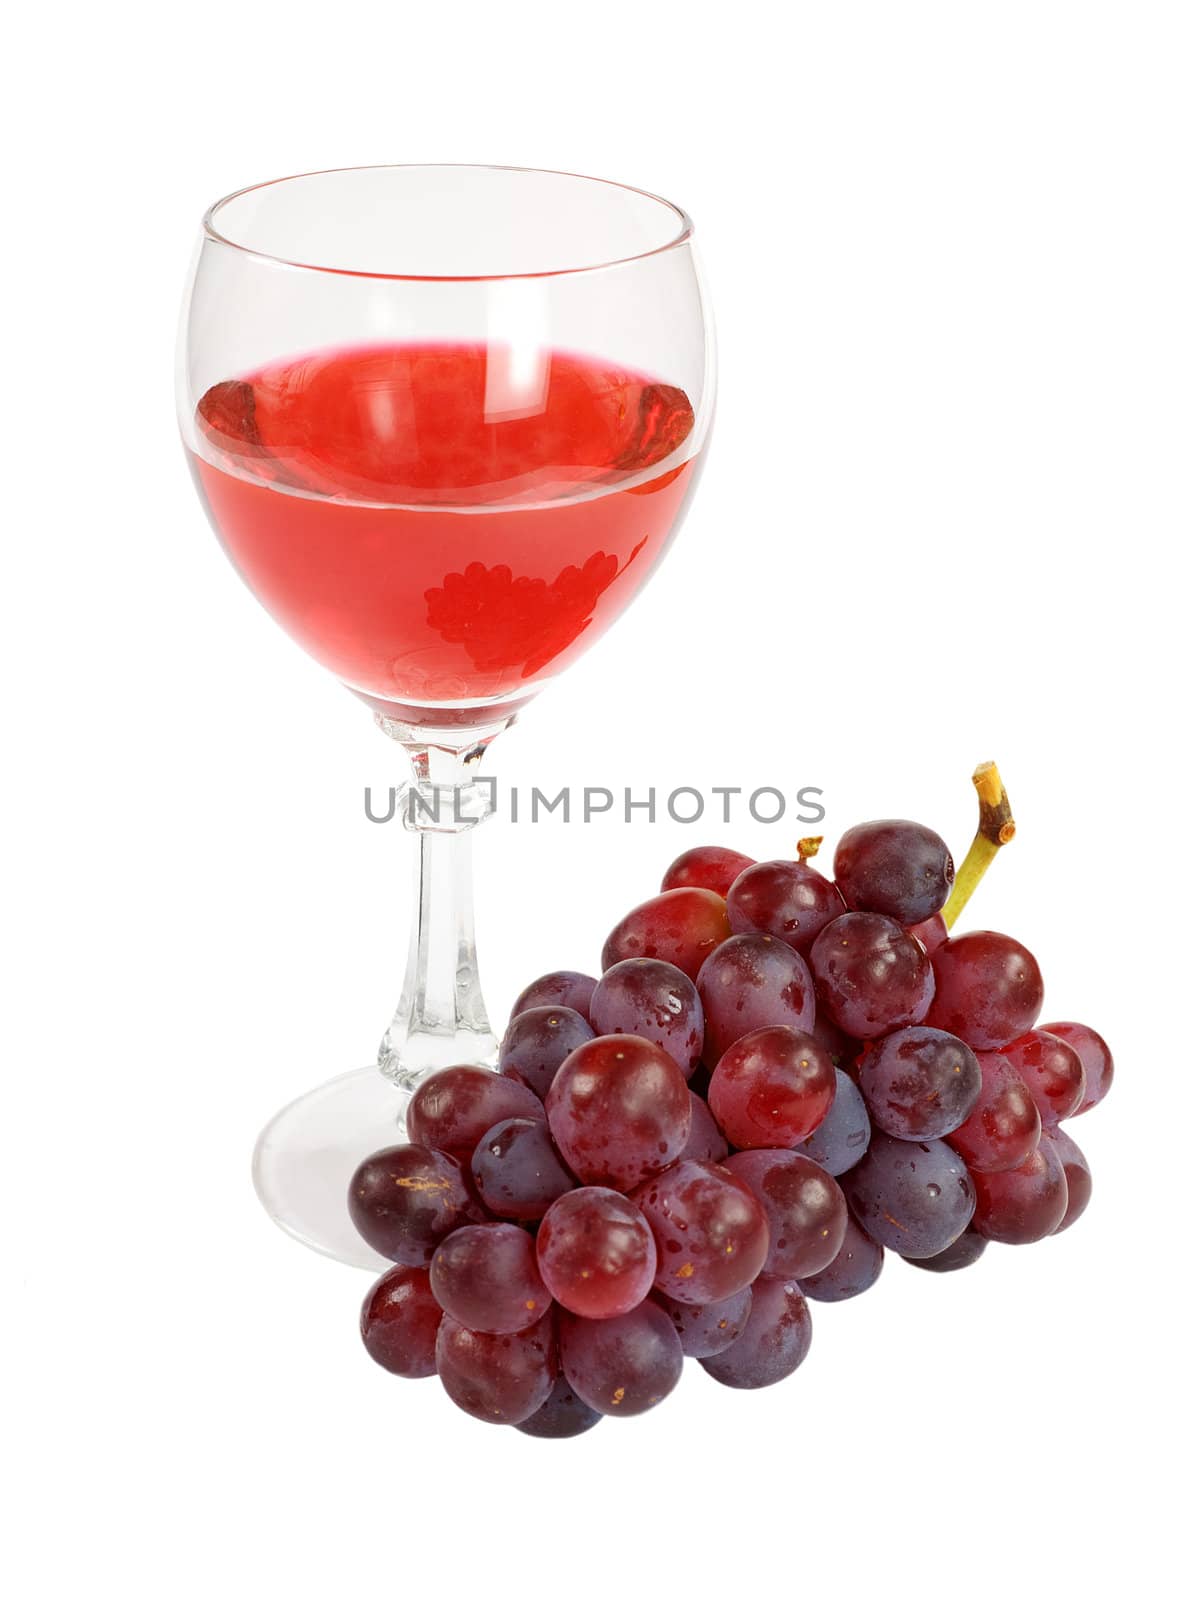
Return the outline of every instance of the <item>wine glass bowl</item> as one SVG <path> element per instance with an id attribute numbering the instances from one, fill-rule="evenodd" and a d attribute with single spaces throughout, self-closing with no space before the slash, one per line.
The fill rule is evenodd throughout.
<path id="1" fill-rule="evenodd" d="M 687 218 L 665 201 L 598 180 L 504 168 L 394 167 L 305 175 L 241 192 L 210 209 L 190 304 L 189 359 L 180 417 L 200 488 L 225 547 L 254 593 L 306 650 L 376 708 L 414 725 L 480 726 L 484 709 L 520 705 L 588 646 L 629 602 L 659 558 L 689 489 L 707 429 L 712 372 L 707 339 L 685 339 L 685 307 L 706 324 Z"/>
<path id="2" fill-rule="evenodd" d="M 207 212 L 182 321 L 178 403 L 183 440 L 208 515 L 238 572 L 282 628 L 376 713 L 379 725 L 409 751 L 413 786 L 431 801 L 403 818 L 419 835 L 418 915 L 401 1003 L 372 1068 L 323 1086 L 280 1115 L 260 1140 L 255 1173 L 264 1203 L 282 1225 L 332 1254 L 370 1259 L 345 1225 L 341 1165 L 394 1138 L 405 1095 L 426 1071 L 460 1060 L 491 1061 L 496 1046 L 480 993 L 470 898 L 467 830 L 488 808 L 477 770 L 486 746 L 539 690 L 590 646 L 631 601 L 663 555 L 687 504 L 711 425 L 714 365 L 709 322 L 688 217 L 666 201 L 623 185 L 560 173 L 499 167 L 380 166 L 308 174 L 238 191 Z"/>

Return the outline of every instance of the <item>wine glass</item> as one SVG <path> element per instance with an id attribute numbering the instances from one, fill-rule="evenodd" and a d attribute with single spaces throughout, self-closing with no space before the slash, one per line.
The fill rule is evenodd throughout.
<path id="1" fill-rule="evenodd" d="M 373 1065 L 334 1078 L 282 1109 L 258 1139 L 255 1186 L 273 1220 L 307 1244 L 363 1267 L 382 1264 L 353 1231 L 344 1201 L 349 1177 L 363 1156 L 400 1138 L 408 1095 L 429 1072 L 460 1062 L 496 1064 L 496 1042 L 480 991 L 471 897 L 470 831 L 490 810 L 490 788 L 477 774 L 484 751 L 530 699 L 609 627 L 655 568 L 685 508 L 708 437 L 714 393 L 714 347 L 688 216 L 670 202 L 622 184 L 550 171 L 485 166 L 407 165 L 321 171 L 241 189 L 207 212 L 182 317 L 179 381 L 180 425 L 198 491 L 226 552 L 258 599 L 295 640 L 371 709 L 380 728 L 408 751 L 412 777 L 398 790 L 404 825 L 418 836 L 416 906 L 403 993 Z"/>

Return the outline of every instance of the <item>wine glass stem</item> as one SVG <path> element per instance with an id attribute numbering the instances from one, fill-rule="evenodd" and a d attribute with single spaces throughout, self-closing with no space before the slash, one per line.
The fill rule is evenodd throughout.
<path id="1" fill-rule="evenodd" d="M 463 750 L 407 744 L 415 776 L 399 793 L 403 824 L 416 838 L 412 931 L 402 994 L 394 1017 L 380 1044 L 378 1066 L 400 1087 L 412 1091 L 431 1071 L 457 1063 L 494 1064 L 498 1044 L 491 1030 L 481 990 L 474 927 L 471 832 L 491 809 L 490 788 L 477 779 L 482 744 Z"/>

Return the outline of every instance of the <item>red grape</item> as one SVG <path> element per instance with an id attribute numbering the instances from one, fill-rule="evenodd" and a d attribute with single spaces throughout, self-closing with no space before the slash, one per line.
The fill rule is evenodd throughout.
<path id="1" fill-rule="evenodd" d="M 1082 1062 L 1086 1079 L 1086 1086 L 1083 1099 L 1073 1115 L 1081 1115 L 1091 1109 L 1103 1099 L 1110 1089 L 1113 1076 L 1113 1060 L 1111 1051 L 1103 1039 L 1091 1028 L 1083 1024 L 1072 1022 L 1056 1022 L 1045 1025 L 1043 1030 L 1062 1039 L 1074 1048 Z"/>
<path id="2" fill-rule="evenodd" d="M 746 1286 L 724 1300 L 702 1305 L 693 1305 L 660 1296 L 659 1302 L 674 1324 L 685 1356 L 695 1358 L 719 1354 L 740 1337 L 749 1318 L 753 1302 L 752 1288 Z"/>
<path id="3" fill-rule="evenodd" d="M 679 1159 L 722 1162 L 729 1152 L 729 1144 L 719 1128 L 705 1099 L 695 1092 L 691 1094 L 691 1124 L 689 1137 Z"/>
<path id="4" fill-rule="evenodd" d="M 510 1014 L 510 1019 L 529 1009 L 559 1006 L 574 1010 L 588 1020 L 590 1002 L 597 980 L 592 976 L 574 971 L 560 970 L 543 975 L 527 985 L 515 1001 Z"/>
<path id="5" fill-rule="evenodd" d="M 491 1213 L 517 1221 L 535 1221 L 541 1219 L 555 1199 L 575 1187 L 575 1181 L 562 1162 L 544 1122 L 515 1117 L 494 1125 L 481 1139 L 471 1159 L 471 1175 L 480 1199 Z"/>
<path id="6" fill-rule="evenodd" d="M 483 1135 L 495 1124 L 511 1118 L 541 1119 L 545 1113 L 541 1101 L 527 1086 L 484 1067 L 462 1065 L 445 1068 L 428 1076 L 412 1095 L 407 1108 L 407 1131 L 412 1141 L 449 1154 L 462 1161 L 468 1161 Z"/>
<path id="7" fill-rule="evenodd" d="M 1041 1135 L 1040 1117 L 1033 1096 L 1008 1058 L 999 1052 L 979 1052 L 977 1056 L 982 1082 L 981 1093 L 971 1114 L 961 1126 L 948 1135 L 948 1141 L 975 1172 L 995 1172 L 1014 1169 L 1033 1152 Z"/>
<path id="8" fill-rule="evenodd" d="M 551 1393 L 558 1375 L 557 1340 L 552 1311 L 525 1330 L 507 1335 L 471 1331 L 450 1316 L 442 1317 L 436 1344 L 438 1375 L 449 1398 L 477 1420 L 499 1424 L 519 1424 L 535 1413 Z"/>
<path id="9" fill-rule="evenodd" d="M 1010 1061 L 1029 1090 L 1038 1108 L 1043 1129 L 1056 1126 L 1058 1122 L 1077 1113 L 1085 1096 L 1086 1078 L 1082 1061 L 1075 1049 L 1065 1040 L 1045 1030 L 1034 1030 L 1004 1048 L 1003 1053 Z"/>
<path id="10" fill-rule="evenodd" d="M 726 1168 L 706 1162 L 680 1160 L 641 1186 L 632 1196 L 652 1231 L 657 1249 L 656 1287 L 667 1297 L 690 1304 L 707 1304 L 727 1298 L 751 1283 L 763 1267 L 769 1244 L 768 1220 L 747 1185 Z"/>
<path id="11" fill-rule="evenodd" d="M 458 1226 L 483 1220 L 483 1213 L 458 1162 L 448 1155 L 417 1144 L 402 1144 L 377 1151 L 360 1164 L 349 1183 L 348 1206 L 352 1222 L 365 1241 L 380 1254 L 405 1265 L 424 1266 L 439 1243 Z"/>
<path id="12" fill-rule="evenodd" d="M 835 1177 L 847 1172 L 859 1161 L 868 1148 L 871 1132 L 870 1119 L 859 1089 L 847 1072 L 837 1068 L 835 1072 L 835 1093 L 833 1103 L 816 1131 L 798 1146 L 800 1152 Z"/>
<path id="13" fill-rule="evenodd" d="M 602 1415 L 585 1404 L 573 1391 L 563 1376 L 559 1375 L 550 1394 L 540 1408 L 523 1421 L 515 1425 L 518 1431 L 535 1438 L 562 1439 L 574 1437 L 583 1434 L 602 1420 Z"/>
<path id="14" fill-rule="evenodd" d="M 811 977 L 802 955 L 771 935 L 746 933 L 732 936 L 714 950 L 702 965 L 696 981 L 706 1021 L 705 1061 L 711 1068 L 731 1044 L 759 1027 L 788 1026 L 809 1030 L 815 1019 L 815 999 Z"/>
<path id="15" fill-rule="evenodd" d="M 733 882 L 727 897 L 727 909 L 731 928 L 735 933 L 754 932 L 770 934 L 802 952 L 806 952 L 817 933 L 846 910 L 845 902 L 834 884 L 804 861 L 772 860 L 750 866 Z"/>
<path id="16" fill-rule="evenodd" d="M 498 1054 L 501 1074 L 523 1084 L 543 1100 L 560 1065 L 575 1048 L 596 1035 L 590 1021 L 568 1006 L 532 1007 L 516 1014 L 509 1023 Z"/>
<path id="17" fill-rule="evenodd" d="M 949 931 L 941 913 L 935 914 L 907 930 L 922 944 L 930 955 L 949 939 Z"/>
<path id="18" fill-rule="evenodd" d="M 933 1257 L 916 1259 L 904 1257 L 913 1266 L 938 1273 L 943 1273 L 960 1270 L 974 1264 L 984 1253 L 988 1241 L 970 1226 L 957 1240 Z"/>
<path id="19" fill-rule="evenodd" d="M 735 879 L 743 870 L 753 864 L 753 858 L 725 847 L 698 846 L 686 851 L 676 858 L 665 873 L 661 886 L 662 891 L 688 887 L 707 889 L 724 898 Z"/>
<path id="20" fill-rule="evenodd" d="M 369 1291 L 362 1306 L 360 1325 L 361 1336 L 368 1353 L 375 1362 L 401 1377 L 418 1378 L 434 1375 L 436 1371 L 435 1346 L 442 1311 L 432 1295 L 427 1268 L 412 1266 L 396 1266 L 377 1279 Z"/>
<path id="21" fill-rule="evenodd" d="M 800 1152 L 783 1150 L 747 1150 L 730 1156 L 724 1165 L 750 1188 L 770 1224 L 770 1247 L 762 1270 L 766 1276 L 792 1280 L 819 1273 L 835 1259 L 843 1242 L 848 1218 L 845 1198 L 836 1180 Z"/>
<path id="22" fill-rule="evenodd" d="M 669 890 L 637 906 L 622 919 L 608 937 L 602 952 L 603 971 L 608 970 L 622 960 L 638 957 L 649 957 L 669 962 L 694 979 L 707 955 L 730 934 L 724 898 L 708 890 L 690 887 Z"/>
<path id="23" fill-rule="evenodd" d="M 958 1154 L 944 1141 L 903 1141 L 876 1131 L 866 1156 L 844 1179 L 843 1186 L 851 1210 L 870 1237 L 892 1251 L 923 1259 L 937 1254 L 958 1238 L 972 1220 L 976 1200 L 972 1177 Z"/>
<path id="24" fill-rule="evenodd" d="M 1018 1167 L 1010 1171 L 976 1175 L 977 1206 L 973 1227 L 986 1238 L 1009 1244 L 1033 1243 L 1055 1232 L 1064 1220 L 1069 1198 L 1069 1189 L 1062 1162 L 1055 1148 L 1049 1141 L 1043 1140 L 1035 1151 Z"/>
<path id="25" fill-rule="evenodd" d="M 954 861 L 944 841 L 930 829 L 917 823 L 898 819 L 863 823 L 847 831 L 838 842 L 834 860 L 834 877 L 849 908 L 881 913 L 907 925 L 922 923 L 939 912 L 948 898 L 955 876 Z"/>
<path id="26" fill-rule="evenodd" d="M 567 1310 L 587 1319 L 600 1319 L 622 1315 L 642 1302 L 653 1285 L 657 1262 L 656 1243 L 646 1220 L 632 1200 L 611 1189 L 583 1186 L 556 1200 L 545 1215 L 538 1235 L 537 1252 L 541 1275 L 553 1297 Z"/>
<path id="27" fill-rule="evenodd" d="M 930 1025 L 948 1030 L 975 1049 L 994 1050 L 1010 1043 L 1033 1028 L 1042 1005 L 1044 988 L 1040 970 L 1032 954 L 1014 938 L 996 932 L 979 931 L 952 937 L 932 954 L 937 992 L 926 1018 Z"/>
<path id="28" fill-rule="evenodd" d="M 645 1037 L 660 1045 L 679 1065 L 685 1077 L 689 1079 L 702 1052 L 704 1040 L 704 1019 L 701 1001 L 692 981 L 678 968 L 669 963 L 649 958 L 635 958 L 619 962 L 607 970 L 598 984 L 591 1005 L 591 1024 L 596 1035 L 620 1033 Z"/>
<path id="29" fill-rule="evenodd" d="M 1060 1234 L 1078 1220 L 1090 1201 L 1092 1190 L 1092 1178 L 1088 1162 L 1081 1149 L 1064 1129 L 1058 1127 L 1047 1130 L 1044 1136 L 1061 1161 L 1068 1188 L 1068 1200 L 1065 1213 L 1055 1232 Z"/>
<path id="30" fill-rule="evenodd" d="M 667 1313 L 649 1299 L 624 1315 L 604 1320 L 588 1320 L 562 1312 L 560 1323 L 561 1367 L 572 1389 L 591 1408 L 607 1416 L 631 1416 L 644 1413 L 668 1396 L 680 1378 L 684 1358 L 677 1331 Z"/>
<path id="31" fill-rule="evenodd" d="M 690 1091 L 677 1065 L 660 1046 L 635 1036 L 611 1035 L 582 1044 L 560 1068 L 545 1102 L 551 1131 L 565 1162 L 583 1182 L 628 1190 L 679 1156 L 688 1138 L 692 1119 Z"/>
<path id="32" fill-rule="evenodd" d="M 510 1223 L 463 1227 L 450 1234 L 435 1251 L 430 1264 L 430 1289 L 444 1312 L 472 1331 L 490 1333 L 516 1333 L 532 1325 L 549 1310 L 552 1298 L 539 1273 L 532 1234 Z"/>
<path id="33" fill-rule="evenodd" d="M 917 1140 L 943 1137 L 965 1123 L 980 1097 L 982 1082 L 981 1070 L 975 1054 L 957 1037 L 934 1028 L 919 1026 L 902 1029 L 877 1042 L 860 1065 L 858 1082 L 867 1110 L 880 1129 L 898 1138 Z"/>
<path id="34" fill-rule="evenodd" d="M 754 1285 L 751 1312 L 742 1334 L 728 1348 L 716 1355 L 702 1359 L 701 1365 L 710 1376 L 725 1386 L 740 1389 L 757 1389 L 779 1382 L 796 1370 L 807 1354 L 811 1341 L 811 1318 L 806 1299 L 796 1284 L 761 1277 Z"/>
<path id="35" fill-rule="evenodd" d="M 833 1103 L 836 1091 L 836 1073 L 827 1055 L 819 1049 L 809 1034 L 792 1027 L 764 1027 L 748 1034 L 725 1051 L 709 1084 L 709 1108 L 731 1144 L 740 1148 L 792 1148 L 819 1128 Z"/>
<path id="36" fill-rule="evenodd" d="M 799 1287 L 808 1298 L 827 1303 L 840 1302 L 864 1293 L 876 1283 L 884 1265 L 884 1251 L 882 1245 L 865 1233 L 854 1217 L 850 1216 L 841 1247 L 832 1263 L 820 1272 L 799 1281 Z"/>
<path id="37" fill-rule="evenodd" d="M 809 1031 L 830 1057 L 835 1067 L 847 1067 L 854 1063 L 865 1049 L 865 1042 L 845 1034 L 818 1005 L 814 1023 Z"/>
<path id="38" fill-rule="evenodd" d="M 877 913 L 849 912 L 833 921 L 820 932 L 813 944 L 810 957 L 818 1000 L 840 1029 L 858 1039 L 875 1039 L 897 1028 L 921 1022 L 927 1014 L 935 989 L 931 963 L 922 945 L 897 922 Z"/>

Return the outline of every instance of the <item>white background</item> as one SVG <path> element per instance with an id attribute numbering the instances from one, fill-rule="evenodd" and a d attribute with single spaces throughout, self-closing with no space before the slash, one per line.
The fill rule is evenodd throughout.
<path id="1" fill-rule="evenodd" d="M 1165 1585 L 1166 1471 L 1152 1462 L 1175 1402 L 1175 854 L 1174 778 L 1179 300 L 1176 10 L 1167 4 L 461 4 L 205 3 L 25 8 L 7 24 L 4 383 L 5 991 L 6 1441 L 16 1478 L 5 1562 L 14 1596 L 463 1594 L 1146 1593 Z M 865 816 L 918 815 L 964 849 L 974 822 L 971 767 L 999 760 L 1021 828 L 967 921 L 1016 933 L 1041 956 L 1052 1014 L 1092 1021 L 1116 1048 L 1116 1092 L 1075 1128 L 1096 1172 L 1092 1210 L 1069 1235 L 941 1280 L 891 1261 L 872 1295 L 816 1311 L 812 1356 L 780 1389 L 735 1395 L 693 1371 L 659 1412 L 558 1445 L 471 1423 L 431 1384 L 398 1383 L 365 1360 L 354 1325 L 365 1279 L 298 1249 L 254 1203 L 247 1170 L 254 1131 L 285 1098 L 373 1055 L 403 962 L 405 839 L 363 819 L 362 790 L 403 776 L 363 711 L 286 641 L 237 582 L 202 519 L 175 440 L 171 388 L 175 315 L 201 211 L 223 191 L 295 170 L 381 160 L 501 161 L 589 171 L 664 192 L 694 213 L 718 317 L 721 381 L 715 443 L 689 522 L 657 578 L 610 636 L 529 710 L 490 763 L 505 783 L 823 787 L 830 840 Z M 478 841 L 482 964 L 497 1022 L 526 978 L 555 965 L 593 966 L 605 930 L 692 841 L 783 855 L 802 828 L 509 825 L 502 817 Z"/>

